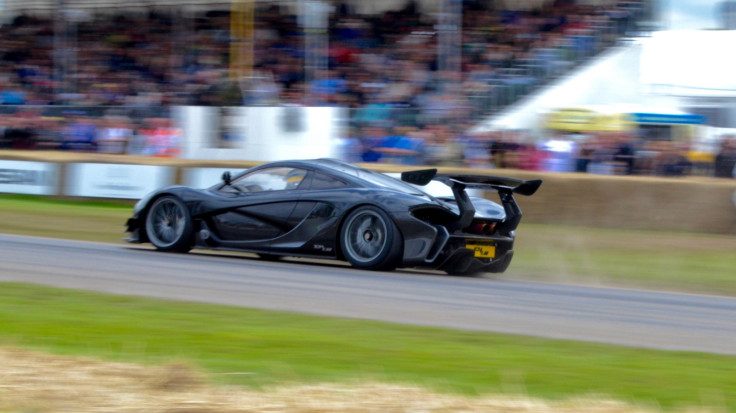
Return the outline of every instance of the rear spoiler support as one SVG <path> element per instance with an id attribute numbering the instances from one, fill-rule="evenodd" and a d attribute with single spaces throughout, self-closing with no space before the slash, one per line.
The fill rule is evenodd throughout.
<path id="1" fill-rule="evenodd" d="M 502 234 L 507 234 L 517 228 L 521 220 L 522 214 L 521 210 L 513 197 L 513 193 L 508 190 L 498 190 L 506 215 L 506 219 L 497 226 L 497 230 Z"/>
<path id="2" fill-rule="evenodd" d="M 455 199 L 458 205 L 460 216 L 456 223 L 449 229 L 453 231 L 466 228 L 472 223 L 476 211 L 470 199 L 468 194 L 465 190 L 465 186 L 461 183 L 456 183 L 450 186 L 451 188 Z"/>

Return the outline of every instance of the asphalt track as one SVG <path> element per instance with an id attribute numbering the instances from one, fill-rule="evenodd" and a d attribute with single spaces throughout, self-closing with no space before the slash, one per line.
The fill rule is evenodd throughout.
<path id="1" fill-rule="evenodd" d="M 458 278 L 412 271 L 385 273 L 355 270 L 338 263 L 294 261 L 270 262 L 247 256 L 200 252 L 185 254 L 160 253 L 144 247 L 0 235 L 0 281 L 14 281 L 110 293 L 222 304 L 238 306 L 470 330 L 509 333 L 661 349 L 736 354 L 736 298 L 526 282 L 503 279 Z"/>

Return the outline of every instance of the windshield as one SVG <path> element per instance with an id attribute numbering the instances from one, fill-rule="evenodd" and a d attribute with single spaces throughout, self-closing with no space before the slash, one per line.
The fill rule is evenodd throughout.
<path id="1" fill-rule="evenodd" d="M 363 169 L 346 164 L 330 162 L 330 167 L 355 177 L 379 186 L 392 189 L 406 193 L 424 196 L 428 196 L 425 192 L 414 186 L 404 182 L 381 173 Z"/>

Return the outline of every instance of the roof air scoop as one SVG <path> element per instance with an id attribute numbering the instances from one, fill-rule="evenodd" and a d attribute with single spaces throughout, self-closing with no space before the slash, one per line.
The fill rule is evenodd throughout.
<path id="1" fill-rule="evenodd" d="M 433 180 L 437 173 L 436 167 L 431 169 L 417 170 L 402 172 L 401 175 L 401 180 L 408 183 L 416 185 L 424 186 Z"/>

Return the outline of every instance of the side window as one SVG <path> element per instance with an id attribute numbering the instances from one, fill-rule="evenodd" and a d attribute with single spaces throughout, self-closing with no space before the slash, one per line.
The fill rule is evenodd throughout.
<path id="1" fill-rule="evenodd" d="M 247 193 L 248 192 L 275 191 L 280 190 L 292 190 L 297 189 L 303 180 L 306 174 L 306 170 L 297 168 L 283 167 L 274 167 L 253 172 L 245 175 L 233 181 L 231 185 L 241 192 Z"/>
<path id="2" fill-rule="evenodd" d="M 324 174 L 315 172 L 312 177 L 310 189 L 317 190 L 343 188 L 347 187 L 346 183 L 342 181 Z"/>

